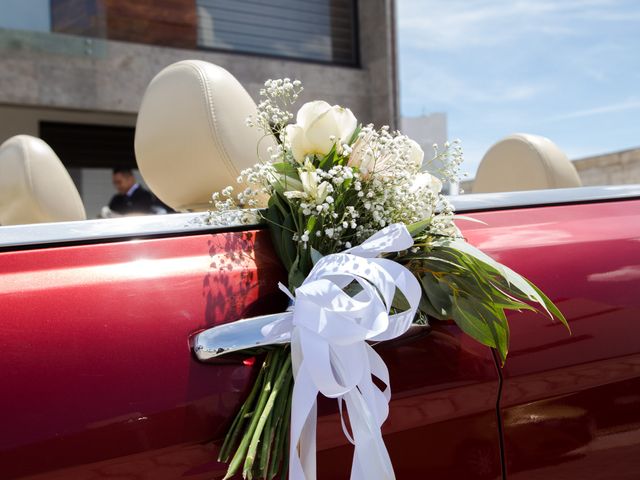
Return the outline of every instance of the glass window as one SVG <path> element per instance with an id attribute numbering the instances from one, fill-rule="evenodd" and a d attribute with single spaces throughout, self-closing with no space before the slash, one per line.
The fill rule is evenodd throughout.
<path id="1" fill-rule="evenodd" d="M 49 0 L 3 0 L 0 9 L 0 28 L 19 30 L 38 31 L 48 32 L 50 29 L 51 18 L 50 17 L 50 5 Z"/>
<path id="2" fill-rule="evenodd" d="M 353 64 L 357 63 L 356 48 L 356 27 L 354 0 L 325 0 L 321 1 L 295 0 L 244 1 L 232 0 L 197 0 L 198 12 L 198 42 L 200 46 L 218 49 L 321 61 L 343 64 Z"/>

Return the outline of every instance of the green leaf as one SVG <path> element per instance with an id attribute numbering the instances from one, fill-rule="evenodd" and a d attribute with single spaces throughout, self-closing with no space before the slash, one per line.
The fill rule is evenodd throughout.
<path id="1" fill-rule="evenodd" d="M 277 163 L 273 163 L 272 165 L 276 172 L 299 180 L 298 171 L 296 167 L 290 163 L 286 162 L 279 162 Z"/>
<path id="2" fill-rule="evenodd" d="M 433 239 L 418 255 L 410 254 L 400 258 L 401 262 L 405 257 L 407 266 L 415 272 L 420 272 L 418 276 L 424 292 L 420 305 L 421 311 L 437 318 L 452 318 L 464 332 L 483 344 L 496 349 L 502 363 L 505 361 L 509 345 L 509 328 L 505 310 L 522 310 L 541 311 L 533 306 L 538 304 L 552 319 L 556 317 L 566 326 L 566 320 L 557 307 L 534 285 L 523 277 L 507 267 L 498 263 L 487 255 L 462 241 Z"/>
<path id="3" fill-rule="evenodd" d="M 509 331 L 506 317 L 501 309 L 495 309 L 490 305 L 479 302 L 473 298 L 459 298 L 454 307 L 454 313 L 453 318 L 457 325 L 466 333 L 481 343 L 496 349 L 503 364 L 508 351 L 509 337 Z"/>
<path id="4" fill-rule="evenodd" d="M 354 131 L 348 142 L 348 145 L 352 145 L 356 140 L 358 137 L 358 136 L 362 129 L 362 125 L 360 124 L 359 124 Z"/>
<path id="5" fill-rule="evenodd" d="M 307 221 L 306 225 L 306 229 L 309 233 L 309 234 L 313 233 L 317 221 L 317 217 L 313 216 L 310 216 Z"/>
<path id="6" fill-rule="evenodd" d="M 446 317 L 452 314 L 452 305 L 450 291 L 447 287 L 447 285 L 440 284 L 436 278 L 431 273 L 427 273 L 418 278 L 421 284 L 424 292 L 429 302 L 437 313 L 438 318 Z"/>
<path id="7" fill-rule="evenodd" d="M 282 194 L 286 191 L 303 191 L 303 185 L 300 180 L 297 167 L 287 162 L 280 162 L 272 164 L 275 169 L 282 177 L 275 186 L 277 191 Z"/>
<path id="8" fill-rule="evenodd" d="M 335 143 L 332 148 L 328 154 L 320 160 L 318 167 L 319 168 L 324 170 L 328 170 L 335 165 L 337 153 Z"/>
<path id="9" fill-rule="evenodd" d="M 290 270 L 297 256 L 296 246 L 291 232 L 296 230 L 291 214 L 283 219 L 283 229 L 282 227 L 279 241 L 282 249 L 282 260 L 288 270 Z"/>
<path id="10" fill-rule="evenodd" d="M 411 224 L 407 225 L 407 229 L 411 236 L 415 238 L 417 236 L 427 229 L 431 223 L 431 219 L 429 218 Z"/>
<path id="11" fill-rule="evenodd" d="M 287 217 L 290 213 L 289 205 L 286 201 L 280 194 L 276 193 L 270 197 L 268 205 L 269 207 L 274 206 L 278 211 L 281 217 Z"/>
<path id="12" fill-rule="evenodd" d="M 441 320 L 447 320 L 451 317 L 448 315 L 444 316 L 436 310 L 429 300 L 426 294 L 421 296 L 419 303 L 419 310 L 423 313 L 431 317 Z"/>
<path id="13" fill-rule="evenodd" d="M 539 295 L 543 300 L 547 309 L 567 328 L 570 333 L 571 331 L 570 327 L 565 317 L 553 302 L 536 286 L 531 282 L 527 280 L 527 281 L 531 286 Z"/>
<path id="14" fill-rule="evenodd" d="M 271 205 L 263 214 L 268 223 L 273 245 L 277 255 L 283 263 L 287 271 L 290 267 L 290 263 L 288 263 L 288 258 L 285 254 L 284 250 L 284 246 L 281 241 L 283 235 L 282 228 L 280 224 L 282 218 L 279 214 L 277 207 L 275 205 Z"/>
<path id="15" fill-rule="evenodd" d="M 435 241 L 434 244 L 441 244 L 445 246 L 449 246 L 465 253 L 490 266 L 494 269 L 511 285 L 525 295 L 528 300 L 535 302 L 542 306 L 549 316 L 553 319 L 553 315 L 548 308 L 547 303 L 541 295 L 539 289 L 533 287 L 531 283 L 523 277 L 504 265 L 499 263 L 483 252 L 464 241 L 460 240 L 445 240 L 443 241 Z"/>
<path id="16" fill-rule="evenodd" d="M 310 254 L 313 265 L 315 265 L 323 256 L 319 251 L 312 247 L 310 247 Z"/>

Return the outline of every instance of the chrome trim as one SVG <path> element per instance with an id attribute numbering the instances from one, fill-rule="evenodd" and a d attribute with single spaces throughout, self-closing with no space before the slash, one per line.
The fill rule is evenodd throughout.
<path id="1" fill-rule="evenodd" d="M 194 213 L 124 217 L 116 218 L 9 226 L 0 226 L 0 247 L 47 245 L 61 243 L 141 237 L 145 236 L 202 232 L 214 232 L 220 230 L 245 226 L 249 228 L 256 226 L 260 223 L 255 211 L 245 211 L 240 216 L 236 211 L 221 218 L 213 218 L 207 213 Z"/>
<path id="2" fill-rule="evenodd" d="M 640 184 L 634 185 L 586 187 L 509 192 L 474 194 L 467 194 L 449 197 L 449 201 L 453 204 L 457 213 L 461 213 L 473 211 L 494 210 L 509 208 L 523 208 L 531 206 L 565 204 L 622 199 L 640 197 Z"/>
<path id="3" fill-rule="evenodd" d="M 0 227 L 0 248 L 43 245 L 62 243 L 141 237 L 146 236 L 217 231 L 223 229 L 243 227 L 255 228 L 260 222 L 254 210 L 245 213 L 231 212 L 214 224 L 207 223 L 208 213 L 196 213 L 127 217 L 108 219 L 11 226 Z M 560 189 L 463 195 L 448 197 L 458 213 L 509 208 L 520 208 L 550 204 L 565 204 L 596 201 L 615 200 L 635 197 L 640 198 L 640 184 L 620 186 L 588 187 Z M 252 216 L 254 220 L 248 220 L 246 216 Z"/>
<path id="4" fill-rule="evenodd" d="M 271 345 L 289 343 L 289 336 L 285 335 L 267 340 L 263 332 L 264 327 L 292 314 L 285 312 L 276 314 L 271 314 L 244 319 L 214 327 L 197 334 L 193 340 L 193 350 L 199 360 L 203 362 L 211 361 L 225 354 L 261 348 Z"/>

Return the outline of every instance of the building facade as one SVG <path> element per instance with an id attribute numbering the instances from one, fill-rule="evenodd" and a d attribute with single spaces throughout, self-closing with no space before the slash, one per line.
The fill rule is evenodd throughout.
<path id="1" fill-rule="evenodd" d="M 447 117 L 446 113 L 438 112 L 416 117 L 401 117 L 401 128 L 402 133 L 415 140 L 424 150 L 427 157 L 433 152 L 433 145 L 436 144 L 441 148 L 448 139 L 447 124 Z"/>
<path id="2" fill-rule="evenodd" d="M 317 99 L 350 107 L 361 122 L 398 127 L 394 0 L 319 0 L 312 2 L 295 0 L 136 0 L 4 0 L 0 22 L 0 143 L 15 134 L 28 134 L 40 137 L 49 143 L 71 173 L 83 199 L 89 218 L 94 217 L 113 193 L 110 181 L 110 169 L 115 166 L 135 166 L 133 139 L 136 116 L 145 88 L 154 75 L 167 65 L 185 59 L 198 59 L 211 62 L 230 70 L 254 97 L 265 79 L 287 77 L 303 80 L 305 90 L 300 102 Z"/>

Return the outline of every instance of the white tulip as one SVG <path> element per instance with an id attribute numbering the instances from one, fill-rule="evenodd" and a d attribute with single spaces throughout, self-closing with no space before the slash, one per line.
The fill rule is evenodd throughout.
<path id="1" fill-rule="evenodd" d="M 349 141 L 357 126 L 357 120 L 350 110 L 336 105 L 332 106 L 323 101 L 315 101 L 304 104 L 297 113 L 296 124 L 286 126 L 286 141 L 296 161 L 303 163 L 306 156 L 314 154 L 327 155 L 335 145 L 339 153 L 342 149 L 342 145 Z"/>

